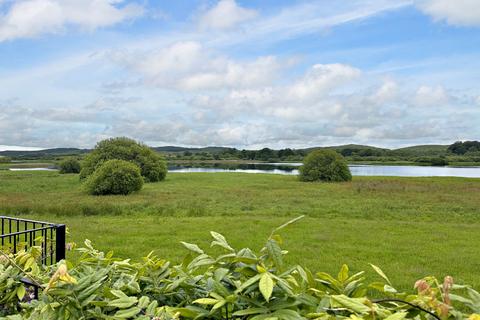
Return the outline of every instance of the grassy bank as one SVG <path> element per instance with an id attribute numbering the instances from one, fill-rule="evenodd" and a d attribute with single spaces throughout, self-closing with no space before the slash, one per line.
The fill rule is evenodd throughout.
<path id="1" fill-rule="evenodd" d="M 396 284 L 404 287 L 411 286 L 416 279 L 429 274 L 441 275 L 450 274 L 460 281 L 468 282 L 480 287 L 478 272 L 478 248 L 480 244 L 480 218 L 477 213 L 480 206 L 480 180 L 456 178 L 401 178 L 355 177 L 352 183 L 336 184 L 319 184 L 301 183 L 291 176 L 224 173 L 170 174 L 163 183 L 147 184 L 142 192 L 127 197 L 121 196 L 93 197 L 82 193 L 77 175 L 60 175 L 55 172 L 15 172 L 1 171 L 0 176 L 0 211 L 10 215 L 19 215 L 68 224 L 73 241 L 80 242 L 87 237 L 103 250 L 113 250 L 122 256 L 139 257 L 154 249 L 164 257 L 178 261 L 185 252 L 177 242 L 181 240 L 203 244 L 208 242 L 208 231 L 215 230 L 224 233 L 234 245 L 259 248 L 271 229 L 292 217 L 304 214 L 308 217 L 283 232 L 286 248 L 291 252 L 289 258 L 292 262 L 301 262 L 313 268 L 334 272 L 343 263 L 348 263 L 355 270 L 366 269 L 369 262 L 382 266 Z"/>

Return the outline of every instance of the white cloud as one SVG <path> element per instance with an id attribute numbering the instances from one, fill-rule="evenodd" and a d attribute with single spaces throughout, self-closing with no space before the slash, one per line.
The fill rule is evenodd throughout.
<path id="1" fill-rule="evenodd" d="M 87 31 L 91 31 L 101 27 L 113 25 L 125 20 L 135 18 L 143 13 L 143 9 L 140 5 L 134 4 L 128 4 L 122 7 L 118 6 L 124 0 L 20 0 L 13 3 L 4 14 L 0 14 L 0 41 L 11 40 L 17 38 L 29 38 L 38 36 L 44 34 L 59 33 L 64 32 L 69 26 L 74 26 Z"/>
<path id="2" fill-rule="evenodd" d="M 201 29 L 219 29 L 221 30 L 230 29 L 238 24 L 252 19 L 256 17 L 257 13 L 255 10 L 251 9 L 244 8 L 238 5 L 235 0 L 220 0 L 216 5 L 202 15 L 199 20 L 199 25 Z"/>
<path id="3" fill-rule="evenodd" d="M 386 79 L 388 80 L 385 80 L 381 87 L 373 94 L 371 98 L 373 103 L 382 104 L 386 103 L 390 101 L 394 100 L 398 97 L 398 93 L 399 89 L 398 84 L 394 81 L 390 79 Z"/>
<path id="4" fill-rule="evenodd" d="M 449 97 L 446 91 L 442 86 L 438 86 L 434 87 L 424 85 L 419 87 L 416 92 L 413 98 L 413 103 L 418 106 L 424 106 L 441 107 L 446 105 L 449 101 Z"/>
<path id="5" fill-rule="evenodd" d="M 222 118 L 226 119 L 243 114 L 271 117 L 289 121 L 315 121 L 319 118 L 330 118 L 339 114 L 343 105 L 333 98 L 337 90 L 350 83 L 361 75 L 361 71 L 351 66 L 342 64 L 315 64 L 307 70 L 305 74 L 287 84 L 278 84 L 271 81 L 268 85 L 248 88 L 236 87 L 224 94 L 202 94 L 191 100 L 192 105 L 205 110 L 214 111 L 217 118 Z"/>
<path id="6" fill-rule="evenodd" d="M 13 146 L 7 145 L 0 145 L 0 151 L 35 151 L 40 150 L 43 148 L 33 147 Z M 1 1 L 0 3 L 1 5 Z"/>
<path id="7" fill-rule="evenodd" d="M 463 26 L 480 26 L 480 1 L 476 0 L 423 0 L 417 1 L 420 9 L 427 14 L 431 16 L 437 21 L 441 21 L 445 20 L 448 24 Z"/>
<path id="8" fill-rule="evenodd" d="M 156 87 L 186 90 L 197 90 L 231 88 L 239 87 L 244 88 L 268 84 L 272 82 L 281 68 L 280 62 L 274 57 L 270 56 L 260 57 L 252 61 L 243 62 L 233 60 L 224 56 L 218 55 L 203 47 L 200 43 L 194 41 L 178 42 L 156 51 L 140 55 L 129 53 L 114 53 L 114 60 L 132 70 L 142 75 L 147 83 Z"/>
<path id="9" fill-rule="evenodd" d="M 329 92 L 333 89 L 356 78 L 361 74 L 360 70 L 348 65 L 340 64 L 317 64 L 312 66 L 305 76 L 290 87 L 288 91 L 288 96 L 292 99 L 300 99 L 303 101 L 310 101 L 318 98 Z"/>

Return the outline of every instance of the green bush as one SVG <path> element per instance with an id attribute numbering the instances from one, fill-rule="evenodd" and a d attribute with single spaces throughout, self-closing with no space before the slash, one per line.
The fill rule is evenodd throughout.
<path id="1" fill-rule="evenodd" d="M 350 181 L 352 177 L 350 170 L 345 159 L 335 151 L 326 149 L 312 151 L 306 156 L 303 163 L 299 170 L 300 171 L 299 178 L 302 181 L 322 181 L 331 182 Z"/>
<path id="2" fill-rule="evenodd" d="M 141 174 L 147 182 L 154 182 L 164 180 L 167 173 L 167 168 L 165 160 L 162 157 L 147 146 L 125 137 L 121 137 L 104 140 L 98 143 L 93 151 L 86 156 L 82 164 L 82 169 L 80 173 L 80 179 L 84 179 L 93 174 L 96 169 L 106 161 L 114 159 L 129 161 L 136 164 L 141 169 Z"/>
<path id="3" fill-rule="evenodd" d="M 80 172 L 81 168 L 80 162 L 77 159 L 73 158 L 69 158 L 62 160 L 59 164 L 59 168 L 60 168 L 59 172 L 62 174 L 67 174 L 74 173 L 76 174 Z"/>
<path id="4" fill-rule="evenodd" d="M 480 319 L 480 293 L 469 286 L 454 284 L 452 278 L 447 276 L 444 280 L 428 277 L 416 281 L 413 290 L 406 292 L 396 289 L 391 281 L 380 268 L 371 265 L 376 274 L 375 282 L 368 282 L 364 272 L 351 273 L 347 265 L 342 265 L 337 276 L 324 272 L 314 272 L 303 266 L 286 264 L 281 246 L 282 238 L 277 234 L 279 227 L 266 240 L 266 245 L 257 253 L 248 248 L 237 249 L 231 246 L 221 234 L 211 232 L 215 255 L 193 243 L 181 243 L 189 252 L 181 264 L 176 265 L 150 254 L 139 262 L 114 258 L 112 253 L 105 254 L 93 248 L 89 240 L 85 241 L 85 247 L 77 250 L 81 256 L 72 261 L 62 261 L 50 267 L 40 266 L 41 247 L 35 247 L 2 256 L 0 260 L 0 317 L 10 315 L 7 319 L 13 320 L 20 319 L 156 319 L 264 320 L 268 319 L 285 320 L 361 320 L 398 320 L 463 319 L 476 320 Z M 33 299 L 22 280 L 26 278 L 41 287 L 38 300 Z"/>
<path id="5" fill-rule="evenodd" d="M 136 164 L 122 160 L 108 160 L 95 170 L 93 174 L 89 176 L 85 182 L 85 187 L 88 193 L 95 195 L 100 195 L 117 194 L 126 195 L 141 190 L 143 183 L 143 179 L 140 172 L 140 168 Z"/>

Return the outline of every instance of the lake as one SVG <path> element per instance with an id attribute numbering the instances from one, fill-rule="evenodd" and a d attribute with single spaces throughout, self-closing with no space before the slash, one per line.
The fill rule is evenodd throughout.
<path id="1" fill-rule="evenodd" d="M 384 165 L 349 165 L 351 171 L 353 176 L 388 176 L 411 177 L 457 177 L 480 178 L 480 167 L 445 167 L 423 166 L 406 166 Z M 298 175 L 298 166 L 301 166 L 301 163 L 282 163 L 248 164 L 218 164 L 205 164 L 201 165 L 195 164 L 169 165 L 169 172 L 174 173 L 207 172 L 232 172 L 255 173 L 280 174 L 285 175 Z"/>
<path id="2" fill-rule="evenodd" d="M 480 178 L 480 167 L 445 167 L 423 166 L 369 165 L 349 165 L 351 171 L 353 176 L 387 176 L 410 177 L 455 177 Z M 245 164 L 205 163 L 203 164 L 171 164 L 167 167 L 170 173 L 183 173 L 204 172 L 208 173 L 221 172 L 259 173 L 289 175 L 298 175 L 298 167 L 302 165 L 301 163 L 265 163 Z M 56 170 L 51 168 L 40 167 L 38 168 L 10 168 L 11 171 Z"/>

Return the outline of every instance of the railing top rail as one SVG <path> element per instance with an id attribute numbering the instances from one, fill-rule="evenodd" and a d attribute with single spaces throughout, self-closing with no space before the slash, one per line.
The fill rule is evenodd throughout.
<path id="1" fill-rule="evenodd" d="M 55 225 L 51 225 L 53 226 L 42 227 L 42 228 L 29 229 L 21 231 L 4 234 L 0 235 L 0 239 L 14 236 L 18 235 L 22 235 L 26 233 L 36 232 L 38 231 L 47 230 L 51 229 L 55 227 Z"/>
<path id="2" fill-rule="evenodd" d="M 29 219 L 17 218 L 6 216 L 0 216 L 0 219 L 12 220 L 20 222 L 25 222 L 41 224 L 46 225 L 52 226 L 56 226 L 57 224 L 52 223 L 48 222 L 46 222 L 34 220 Z"/>

